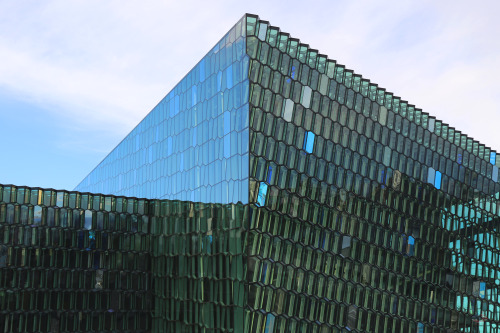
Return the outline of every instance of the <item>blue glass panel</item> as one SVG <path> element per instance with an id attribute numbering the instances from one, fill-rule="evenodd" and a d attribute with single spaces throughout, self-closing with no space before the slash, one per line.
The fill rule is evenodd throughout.
<path id="1" fill-rule="evenodd" d="M 320 233 L 320 236 L 318 242 L 318 247 L 322 249 L 324 249 L 325 244 L 326 240 L 326 235 L 325 231 L 322 230 Z"/>
<path id="2" fill-rule="evenodd" d="M 485 282 L 480 282 L 479 295 L 480 298 L 485 298 L 485 292 L 486 286 Z"/>
<path id="3" fill-rule="evenodd" d="M 267 263 L 264 263 L 263 265 L 261 278 L 261 282 L 264 283 L 265 281 L 265 279 L 267 271 Z"/>
<path id="4" fill-rule="evenodd" d="M 490 163 L 494 165 L 496 164 L 496 154 L 495 152 L 491 152 L 490 155 Z"/>
<path id="5" fill-rule="evenodd" d="M 230 120 L 231 115 L 229 111 L 226 111 L 224 114 L 224 135 L 228 134 L 231 130 L 231 118 Z"/>
<path id="6" fill-rule="evenodd" d="M 197 144 L 197 127 L 196 127 L 192 129 L 192 145 L 194 148 Z"/>
<path id="7" fill-rule="evenodd" d="M 206 81 L 205 80 L 205 58 L 201 60 L 199 64 L 200 80 L 200 82 Z"/>
<path id="8" fill-rule="evenodd" d="M 170 138 L 167 138 L 167 156 L 170 156 L 172 154 L 173 148 L 173 141 L 172 137 L 168 137 Z"/>
<path id="9" fill-rule="evenodd" d="M 256 206 L 264 206 L 265 204 L 266 196 L 268 188 L 268 186 L 266 183 L 262 182 L 261 181 L 259 188 L 259 189 Z"/>
<path id="10" fill-rule="evenodd" d="M 195 84 L 192 88 L 192 105 L 198 104 L 197 103 L 197 87 Z"/>
<path id="11" fill-rule="evenodd" d="M 435 178 L 435 182 L 434 184 L 437 189 L 440 189 L 441 187 L 441 172 L 437 171 L 436 172 Z"/>
<path id="12" fill-rule="evenodd" d="M 231 155 L 231 135 L 229 134 L 224 137 L 224 156 L 225 158 L 229 158 Z"/>
<path id="13" fill-rule="evenodd" d="M 271 313 L 269 313 L 266 318 L 266 327 L 265 325 L 264 333 L 270 333 L 274 332 L 275 316 Z"/>
<path id="14" fill-rule="evenodd" d="M 424 333 L 424 324 L 422 323 L 418 323 L 417 328 L 417 332 L 420 333 Z"/>
<path id="15" fill-rule="evenodd" d="M 219 92 L 222 88 L 222 72 L 219 71 L 217 74 L 217 89 Z"/>
<path id="16" fill-rule="evenodd" d="M 435 183 L 435 179 L 436 171 L 432 168 L 429 167 L 428 170 L 427 182 L 433 184 Z"/>
<path id="17" fill-rule="evenodd" d="M 415 241 L 414 237 L 410 236 L 408 238 L 408 246 L 409 244 L 408 251 L 408 255 L 413 256 L 414 254 L 414 247 Z"/>
<path id="18" fill-rule="evenodd" d="M 168 98 L 169 104 L 168 102 L 169 113 L 170 117 L 173 117 L 175 114 L 175 101 L 173 97 L 174 96 L 170 96 L 169 100 Z"/>
<path id="19" fill-rule="evenodd" d="M 227 83 L 226 84 L 229 89 L 233 87 L 233 76 L 232 65 L 231 65 L 227 68 L 226 73 L 226 79 Z"/>
<path id="20" fill-rule="evenodd" d="M 304 140 L 303 148 L 306 152 L 311 153 L 313 152 L 314 145 L 315 135 L 313 132 L 309 131 L 308 132 L 307 131 Z"/>
<path id="21" fill-rule="evenodd" d="M 248 100 L 249 90 L 248 71 L 249 61 L 246 52 L 246 39 L 240 28 L 230 31 L 181 81 L 75 189 L 79 191 L 139 197 L 227 203 L 232 202 L 248 203 L 248 168 L 249 114 Z"/>
<path id="22" fill-rule="evenodd" d="M 292 77 L 290 78 L 292 79 L 288 78 L 286 82 L 289 83 L 292 81 L 290 80 L 293 79 L 295 79 L 296 67 L 294 66 L 292 66 L 290 70 L 290 74 L 288 74 Z"/>
<path id="23" fill-rule="evenodd" d="M 271 166 L 269 166 L 268 171 L 267 183 L 271 184 L 269 183 L 271 183 L 272 175 L 272 171 L 273 171 Z"/>
<path id="24" fill-rule="evenodd" d="M 206 248 L 206 252 L 209 253 L 211 253 L 212 241 L 212 235 L 207 235 L 204 240 L 203 240 L 201 244 L 203 250 L 204 249 Z"/>

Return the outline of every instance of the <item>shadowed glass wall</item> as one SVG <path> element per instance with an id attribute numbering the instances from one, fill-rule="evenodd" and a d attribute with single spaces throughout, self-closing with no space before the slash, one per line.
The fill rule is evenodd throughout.
<path id="1" fill-rule="evenodd" d="M 498 332 L 500 320 L 499 270 L 500 214 L 498 172 L 500 160 L 494 151 L 349 70 L 256 16 L 249 15 L 247 19 L 247 52 L 250 59 L 250 218 L 247 239 L 247 280 L 249 284 L 246 325 L 248 332 L 367 332 Z"/>
<path id="2" fill-rule="evenodd" d="M 242 331 L 244 323 L 244 303 L 246 299 L 243 238 L 244 222 L 248 220 L 246 206 L 239 204 L 210 204 L 162 200 L 152 200 L 33 188 L 0 185 L 0 332 L 167 332 L 203 332 L 207 330 Z"/>

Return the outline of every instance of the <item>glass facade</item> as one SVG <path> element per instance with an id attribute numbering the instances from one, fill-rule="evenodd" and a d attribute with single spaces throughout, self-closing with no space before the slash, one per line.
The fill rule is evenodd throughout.
<path id="1" fill-rule="evenodd" d="M 244 320 L 245 290 L 242 232 L 248 208 L 240 204 L 210 204 L 176 201 L 141 199 L 94 194 L 0 185 L 0 332 L 170 332 L 243 331 Z"/>
<path id="2" fill-rule="evenodd" d="M 0 332 L 49 331 L 256 332 L 500 332 L 500 185 L 497 180 L 500 161 L 496 152 L 369 81 L 253 15 L 247 14 L 109 156 L 77 187 L 81 190 L 148 197 L 140 199 L 94 194 L 2 186 L 0 192 Z"/>
<path id="3" fill-rule="evenodd" d="M 151 311 L 153 310 L 151 276 L 149 203 L 145 200 L 60 191 L 0 185 L 0 332 L 78 332 L 101 331 L 146 332 L 151 325 Z"/>
<path id="4" fill-rule="evenodd" d="M 250 206 L 252 211 L 247 239 L 247 281 L 248 285 L 247 332 L 452 332 L 498 332 L 500 320 L 499 216 L 500 212 L 498 174 L 499 160 L 495 152 L 372 83 L 251 14 L 247 19 L 247 52 L 250 58 Z"/>
<path id="5" fill-rule="evenodd" d="M 240 204 L 206 204 L 200 203 L 159 201 L 151 224 L 152 250 L 152 283 L 154 304 L 152 332 L 244 332 L 244 311 L 247 297 L 245 275 L 244 247 L 243 238 L 248 212 L 248 206 Z"/>
<path id="6" fill-rule="evenodd" d="M 149 198 L 187 200 L 195 202 L 216 202 L 220 203 L 239 202 L 248 203 L 248 140 L 249 136 L 248 121 L 248 58 L 245 51 L 245 18 L 242 18 L 221 40 L 137 126 L 74 190 L 80 191 Z"/>

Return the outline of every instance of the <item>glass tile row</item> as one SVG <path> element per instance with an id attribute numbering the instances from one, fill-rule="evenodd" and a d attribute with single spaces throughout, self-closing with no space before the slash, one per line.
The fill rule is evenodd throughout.
<path id="1" fill-rule="evenodd" d="M 420 124 L 442 138 L 467 150 L 479 158 L 494 164 L 498 163 L 495 152 L 445 123 L 438 120 L 389 92 L 359 75 L 330 59 L 326 55 L 318 54 L 318 50 L 310 49 L 307 44 L 303 44 L 297 39 L 292 38 L 286 33 L 281 32 L 277 27 L 269 26 L 269 22 L 259 20 L 258 16 L 248 14 L 247 21 L 247 35 L 249 45 L 257 40 L 266 42 L 266 56 L 273 55 L 281 52 L 299 63 L 317 70 L 318 74 L 323 74 L 328 78 L 336 81 L 345 87 L 341 89 L 349 89 L 353 91 L 388 109 L 392 108 L 394 112 L 409 120 Z M 256 58 L 254 49 L 250 48 L 248 52 L 251 57 Z M 271 63 L 277 63 L 275 59 L 271 59 Z M 261 63 L 264 58 L 260 57 Z M 298 66 L 293 66 L 298 70 Z"/>

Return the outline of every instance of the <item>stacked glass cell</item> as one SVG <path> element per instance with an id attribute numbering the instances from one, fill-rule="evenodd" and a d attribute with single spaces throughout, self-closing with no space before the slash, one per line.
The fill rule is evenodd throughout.
<path id="1" fill-rule="evenodd" d="M 29 332 L 106 331 L 147 332 L 150 325 L 151 298 L 150 283 L 149 223 L 147 200 L 142 200 L 44 189 L 9 186 L 0 186 L 0 313 L 0 332 Z"/>
<path id="2" fill-rule="evenodd" d="M 247 317 L 247 331 L 289 332 L 306 331 L 447 332 L 451 330 L 498 332 L 500 305 L 498 296 L 499 270 L 498 229 L 499 207 L 498 160 L 495 152 L 373 84 L 255 16 L 249 15 L 247 19 L 247 52 L 250 58 L 250 201 L 252 211 L 247 245 L 249 294 Z"/>

